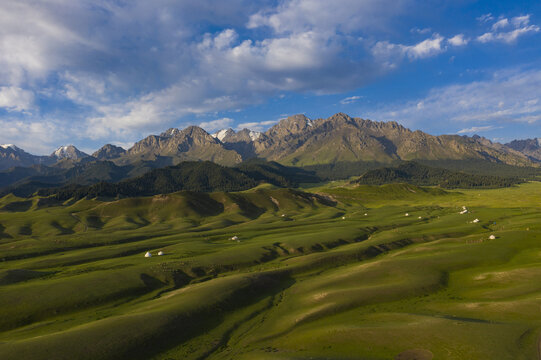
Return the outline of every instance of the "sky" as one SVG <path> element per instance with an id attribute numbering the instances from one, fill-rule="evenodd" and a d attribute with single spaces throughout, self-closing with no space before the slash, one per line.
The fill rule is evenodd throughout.
<path id="1" fill-rule="evenodd" d="M 435 135 L 445 134 L 478 135 L 500 142 L 541 136 L 541 0 L 257 0 L 0 0 L 0 144 L 14 144 L 34 154 L 49 154 L 62 145 L 72 144 L 89 154 L 108 142 L 126 148 L 149 134 L 158 134 L 171 127 L 200 126 L 211 133 L 223 128 L 265 130 L 284 117 L 302 113 L 312 119 L 326 118 L 338 112 L 376 121 L 396 121 L 413 130 L 420 130 Z"/>

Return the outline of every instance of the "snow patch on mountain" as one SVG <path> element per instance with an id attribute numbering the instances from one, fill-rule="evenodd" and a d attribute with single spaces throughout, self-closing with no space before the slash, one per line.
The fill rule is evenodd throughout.
<path id="1" fill-rule="evenodd" d="M 4 144 L 0 145 L 0 147 L 7 150 L 7 149 L 11 149 L 15 151 L 19 149 L 18 147 L 12 144 Z"/>
<path id="2" fill-rule="evenodd" d="M 87 155 L 78 150 L 75 146 L 71 145 L 66 145 L 58 148 L 51 156 L 55 157 L 59 159 L 78 159 L 84 157 L 88 156 Z"/>
<path id="3" fill-rule="evenodd" d="M 261 132 L 255 131 L 250 130 L 249 135 L 252 141 L 256 141 L 261 135 Z"/>
<path id="4" fill-rule="evenodd" d="M 233 133 L 234 135 L 234 131 L 230 128 L 228 129 L 223 129 L 214 134 L 211 135 L 211 136 L 220 140 L 221 142 L 228 134 Z"/>

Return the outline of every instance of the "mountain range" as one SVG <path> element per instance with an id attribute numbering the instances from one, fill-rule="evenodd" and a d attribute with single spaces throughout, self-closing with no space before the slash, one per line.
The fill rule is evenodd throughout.
<path id="1" fill-rule="evenodd" d="M 0 150 L 0 170 L 16 166 L 27 167 L 33 165 L 53 165 L 61 162 L 66 166 L 85 160 L 109 160 L 118 165 L 132 164 L 139 161 L 159 161 L 168 165 L 174 165 L 182 161 L 211 161 L 221 165 L 234 165 L 251 158 L 259 158 L 284 164 L 300 166 L 357 161 L 391 162 L 397 160 L 447 160 L 480 159 L 512 165 L 531 166 L 541 161 L 541 148 L 539 140 L 517 140 L 505 145 L 477 136 L 442 135 L 434 136 L 418 130 L 413 131 L 393 122 L 379 122 L 351 117 L 341 112 L 326 119 L 312 120 L 303 115 L 295 115 L 282 120 L 267 131 L 262 133 L 246 129 L 236 132 L 231 129 L 225 129 L 211 135 L 200 127 L 192 126 L 181 130 L 172 128 L 158 135 L 151 135 L 137 142 L 128 151 L 109 143 L 91 155 L 81 152 L 72 145 L 61 147 L 49 156 L 34 156 L 13 145 L 1 145 Z"/>
<path id="2" fill-rule="evenodd" d="M 500 144 L 476 135 L 472 137 L 455 135 L 434 136 L 418 130 L 413 131 L 393 122 L 379 122 L 351 117 L 341 112 L 326 119 L 312 120 L 303 115 L 295 115 L 282 120 L 265 132 L 258 132 L 246 129 L 237 132 L 228 128 L 211 135 L 200 127 L 192 126 L 182 129 L 172 128 L 158 135 L 151 135 L 137 142 L 128 150 L 108 143 L 90 156 L 80 151 L 74 145 L 62 146 L 48 156 L 37 156 L 30 154 L 14 145 L 0 145 L 0 182 L 0 188 L 25 185 L 31 189 L 71 183 L 90 185 L 101 181 L 116 182 L 141 175 L 153 169 L 176 165 L 188 161 L 210 161 L 223 166 L 234 166 L 253 158 L 308 169 L 327 166 L 332 173 L 332 168 L 366 168 L 366 165 L 354 167 L 349 164 L 371 164 L 369 168 L 375 168 L 381 165 L 412 160 L 430 162 L 471 162 L 528 167 L 539 167 L 541 162 L 541 148 L 539 139 L 517 140 L 507 144 Z M 344 171 L 344 178 L 361 173 Z"/>

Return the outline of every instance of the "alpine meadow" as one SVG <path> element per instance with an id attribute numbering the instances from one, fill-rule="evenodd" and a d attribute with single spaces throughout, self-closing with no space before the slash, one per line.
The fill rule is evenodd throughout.
<path id="1" fill-rule="evenodd" d="M 0 2 L 0 152 L 0 360 L 16 360 L 310 360 L 541 360 L 541 41 L 541 4 L 538 0 L 500 1 L 336 0 L 227 1 L 7 0 Z"/>

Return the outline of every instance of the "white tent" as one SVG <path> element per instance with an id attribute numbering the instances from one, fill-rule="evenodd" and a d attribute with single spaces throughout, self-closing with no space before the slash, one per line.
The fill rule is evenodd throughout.
<path id="1" fill-rule="evenodd" d="M 405 216 L 408 217 L 409 215 L 409 213 L 405 213 Z"/>
<path id="2" fill-rule="evenodd" d="M 473 220 L 473 223 L 479 223 L 480 220 L 476 218 L 476 219 Z"/>
<path id="3" fill-rule="evenodd" d="M 492 240 L 496 239 L 495 235 L 491 235 L 490 234 L 489 239 Z"/>
<path id="4" fill-rule="evenodd" d="M 150 252 L 146 252 L 144 256 L 147 258 L 153 257 L 152 256 L 152 254 Z"/>
<path id="5" fill-rule="evenodd" d="M 231 240 L 238 240 L 239 239 L 238 236 L 235 236 L 231 237 Z"/>
<path id="6" fill-rule="evenodd" d="M 163 256 L 164 255 L 163 251 L 159 251 L 158 254 L 158 256 Z"/>

